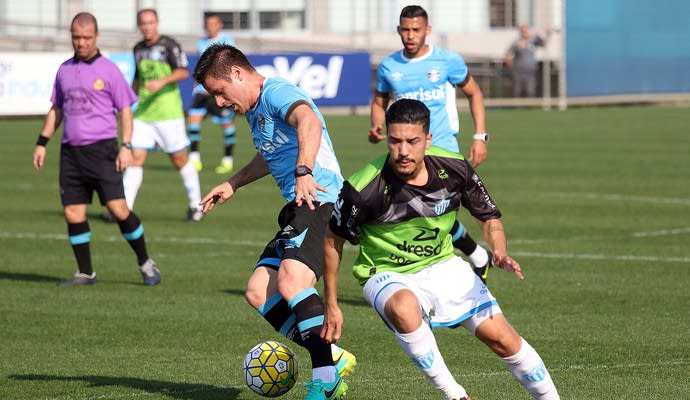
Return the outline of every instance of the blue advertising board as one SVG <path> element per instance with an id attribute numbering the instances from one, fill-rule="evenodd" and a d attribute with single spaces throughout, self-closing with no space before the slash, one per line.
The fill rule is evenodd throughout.
<path id="1" fill-rule="evenodd" d="M 315 102 L 316 106 L 346 106 L 365 105 L 369 104 L 371 92 L 371 66 L 369 53 L 363 52 L 353 53 L 287 53 L 247 54 L 248 59 L 254 65 L 258 72 L 267 77 L 280 76 L 303 89 Z M 186 110 L 191 101 L 192 79 L 180 83 Z M 190 72 L 194 69 L 198 60 L 198 55 L 188 55 Z"/>

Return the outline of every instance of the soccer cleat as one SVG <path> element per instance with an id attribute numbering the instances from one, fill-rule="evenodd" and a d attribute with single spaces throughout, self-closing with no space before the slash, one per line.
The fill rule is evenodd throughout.
<path id="1" fill-rule="evenodd" d="M 161 280 L 160 272 L 155 261 L 150 258 L 139 268 L 143 279 L 143 283 L 148 286 L 153 286 L 159 284 Z"/>
<path id="2" fill-rule="evenodd" d="M 202 210 L 201 208 L 189 208 L 187 214 L 187 221 L 194 222 L 198 222 L 202 220 L 205 215 Z"/>
<path id="3" fill-rule="evenodd" d="M 484 266 L 480 267 L 473 267 L 473 269 L 474 273 L 478 276 L 483 283 L 486 284 L 486 283 L 488 276 L 489 269 L 493 267 L 493 256 L 492 252 L 487 250 L 488 260 L 486 264 Z"/>
<path id="4" fill-rule="evenodd" d="M 92 285 L 96 283 L 96 273 L 94 272 L 90 275 L 85 274 L 77 271 L 73 277 L 68 279 L 57 282 L 57 286 L 69 286 L 88 285 Z"/>
<path id="5" fill-rule="evenodd" d="M 203 168 L 203 165 L 201 160 L 199 159 L 190 158 L 190 161 L 197 172 L 201 172 Z"/>
<path id="6" fill-rule="evenodd" d="M 339 376 L 344 377 L 351 375 L 354 371 L 357 364 L 356 357 L 351 353 L 343 349 L 336 346 L 332 346 L 332 355 L 335 367 L 337 372 Z"/>
<path id="7" fill-rule="evenodd" d="M 324 383 L 320 378 L 303 385 L 308 388 L 305 398 L 305 400 L 330 400 L 341 399 L 345 394 L 348 388 L 347 384 L 339 375 L 336 380 L 329 383 Z"/>
<path id="8" fill-rule="evenodd" d="M 222 160 L 220 165 L 219 165 L 215 168 L 215 172 L 218 174 L 228 174 L 232 172 L 233 170 L 233 161 L 223 159 L 225 160 Z"/>

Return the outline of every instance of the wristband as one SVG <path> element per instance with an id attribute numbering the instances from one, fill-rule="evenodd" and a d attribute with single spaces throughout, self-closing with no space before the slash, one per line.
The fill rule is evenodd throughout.
<path id="1" fill-rule="evenodd" d="M 39 135 L 37 141 L 36 140 L 36 145 L 45 147 L 47 144 L 49 140 L 49 138 L 42 135 Z"/>
<path id="2" fill-rule="evenodd" d="M 478 133 L 473 135 L 473 140 L 478 140 L 488 143 L 489 139 L 489 135 L 486 133 Z"/>

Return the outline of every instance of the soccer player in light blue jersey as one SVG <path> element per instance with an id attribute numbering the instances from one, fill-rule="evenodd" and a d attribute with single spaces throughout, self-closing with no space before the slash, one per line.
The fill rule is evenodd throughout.
<path id="1" fill-rule="evenodd" d="M 482 92 L 477 82 L 473 79 L 463 58 L 458 54 L 426 42 L 426 36 L 431 33 L 427 12 L 421 6 L 411 5 L 402 9 L 397 30 L 404 48 L 384 58 L 378 67 L 376 89 L 371 106 L 371 128 L 369 132 L 369 141 L 374 144 L 386 139 L 382 132 L 385 119 L 385 112 L 389 104 L 402 98 L 415 99 L 423 102 L 431 112 L 431 124 L 432 144 L 457 153 L 461 152 L 456 138 L 459 131 L 459 120 L 456 104 L 455 87 L 460 88 L 468 99 L 475 129 L 472 143 L 466 157 L 475 169 L 486 159 L 488 138 L 485 127 L 485 110 Z M 459 219 L 451 232 L 454 247 L 460 250 L 471 260 L 476 274 L 485 282 L 492 263 L 493 255 L 476 242 L 469 234 Z"/>
<path id="2" fill-rule="evenodd" d="M 219 107 L 214 100 L 201 85 L 195 85 L 193 91 L 193 98 L 191 106 L 188 111 L 187 124 L 187 131 L 191 143 L 190 150 L 190 159 L 197 171 L 201 171 L 203 166 L 199 149 L 201 138 L 201 125 L 204 118 L 210 113 L 212 123 L 221 126 L 223 135 L 224 149 L 224 154 L 219 165 L 215 168 L 215 172 L 221 174 L 228 174 L 232 172 L 233 166 L 233 152 L 236 141 L 236 128 L 234 124 L 234 110 Z M 206 35 L 198 40 L 197 49 L 199 56 L 211 45 L 215 43 L 223 43 L 235 46 L 235 39 L 222 31 L 224 25 L 222 19 L 217 14 L 207 14 L 204 19 L 204 28 Z"/>
<path id="3" fill-rule="evenodd" d="M 267 78 L 258 73 L 241 51 L 230 45 L 214 44 L 207 49 L 199 60 L 193 75 L 195 81 L 202 84 L 221 107 L 231 108 L 237 113 L 245 114 L 257 152 L 252 161 L 227 180 L 214 188 L 201 200 L 204 212 L 210 212 L 217 202 L 221 204 L 230 199 L 239 188 L 270 174 L 273 178 L 287 203 L 278 215 L 279 230 L 273 239 L 269 241 L 255 266 L 247 286 L 246 299 L 279 333 L 307 349 L 311 357 L 313 379 L 307 386 L 306 400 L 339 399 L 346 393 L 347 385 L 341 377 L 352 372 L 356 361 L 353 355 L 339 348 L 333 348 L 319 337 L 324 318 L 324 303 L 314 287 L 323 270 L 323 243 L 326 225 L 343 182 L 339 165 L 323 117 L 311 98 L 297 86 L 279 77 Z"/>

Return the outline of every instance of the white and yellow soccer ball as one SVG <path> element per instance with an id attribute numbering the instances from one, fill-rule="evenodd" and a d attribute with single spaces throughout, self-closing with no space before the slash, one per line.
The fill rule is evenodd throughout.
<path id="1" fill-rule="evenodd" d="M 298 374 L 298 363 L 292 350 L 282 343 L 275 341 L 265 341 L 258 344 L 251 349 L 245 357 L 243 370 L 246 383 L 251 390 L 260 395 L 266 397 L 278 397 L 288 392 L 295 384 Z"/>

